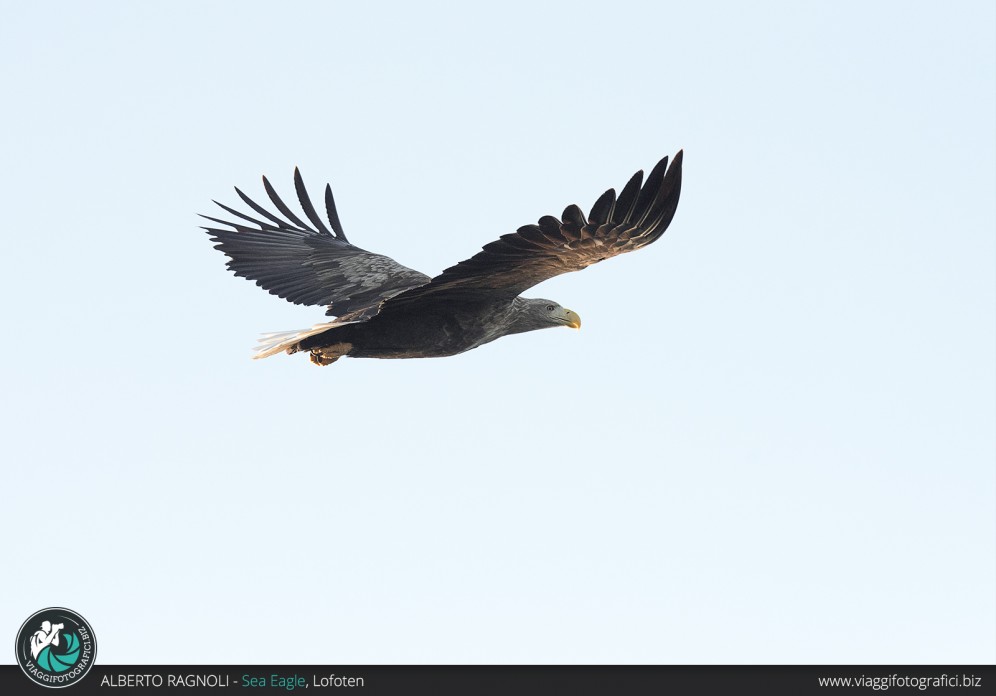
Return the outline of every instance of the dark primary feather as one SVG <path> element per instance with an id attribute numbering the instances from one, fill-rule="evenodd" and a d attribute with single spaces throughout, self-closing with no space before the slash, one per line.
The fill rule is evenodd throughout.
<path id="1" fill-rule="evenodd" d="M 300 205 L 314 226 L 323 234 L 328 235 L 332 235 L 332 233 L 318 215 L 309 197 L 301 175 L 298 168 L 295 166 L 294 177 L 294 182 Z"/>
<path id="2" fill-rule="evenodd" d="M 577 205 L 567 206 L 560 221 L 552 216 L 543 216 L 536 225 L 527 225 L 484 246 L 478 254 L 447 269 L 429 282 L 399 294 L 384 303 L 383 310 L 404 308 L 419 302 L 433 300 L 514 297 L 530 287 L 560 274 L 580 270 L 605 259 L 641 248 L 656 241 L 666 230 L 674 215 L 680 194 L 682 154 L 679 150 L 669 168 L 667 156 L 656 165 L 642 187 L 642 170 L 633 176 L 617 198 L 613 189 L 608 190 L 596 201 L 587 220 Z"/>
<path id="3" fill-rule="evenodd" d="M 335 205 L 333 195 L 330 184 L 327 184 L 325 191 L 326 213 L 332 227 L 335 232 L 336 236 L 344 241 L 348 241 L 341 224 L 338 215 Z"/>
<path id="4" fill-rule="evenodd" d="M 257 219 L 216 202 L 225 211 L 257 227 L 206 216 L 201 216 L 233 229 L 205 227 L 218 248 L 229 257 L 228 267 L 238 275 L 251 279 L 269 292 L 297 304 L 329 306 L 327 314 L 341 316 L 349 313 L 374 314 L 382 301 L 405 290 L 429 282 L 428 276 L 398 263 L 389 257 L 369 252 L 350 244 L 342 230 L 330 187 L 325 192 L 326 209 L 331 229 L 321 220 L 308 195 L 299 171 L 295 169 L 295 186 L 302 209 L 314 227 L 310 227 L 294 214 L 278 195 L 264 176 L 263 183 L 268 196 L 286 220 L 272 214 L 236 188 L 239 197 L 264 219 Z"/>

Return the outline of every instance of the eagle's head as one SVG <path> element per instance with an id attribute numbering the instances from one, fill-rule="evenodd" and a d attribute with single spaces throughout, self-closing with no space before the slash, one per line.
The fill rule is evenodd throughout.
<path id="1" fill-rule="evenodd" d="M 517 331 L 525 331 L 562 326 L 579 329 L 581 325 L 581 320 L 578 314 L 551 300 L 543 299 L 526 299 L 523 304 L 518 307 L 518 315 L 515 322 Z"/>

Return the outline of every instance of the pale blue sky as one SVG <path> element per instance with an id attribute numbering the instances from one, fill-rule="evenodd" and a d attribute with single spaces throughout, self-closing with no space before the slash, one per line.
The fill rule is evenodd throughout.
<path id="1" fill-rule="evenodd" d="M 2 431 L 6 464 L 0 518 L 5 555 L 0 624 L 13 637 L 24 618 L 46 605 L 71 606 L 93 623 L 103 663 L 600 663 L 993 662 L 996 658 L 996 35 L 993 3 L 502 3 L 487 9 L 459 3 L 173 3 L 7 3 L 0 32 L 4 100 L 0 176 L 4 220 Z M 291 199 L 295 164 L 316 193 L 331 180 L 349 239 L 432 275 L 500 235 L 575 202 L 587 209 L 602 191 L 681 148 L 686 152 L 682 202 L 669 232 L 652 247 L 546 283 L 532 292 L 578 311 L 585 329 L 518 335 L 452 359 L 415 361 L 346 360 L 320 370 L 301 356 L 248 360 L 258 333 L 306 327 L 322 319 L 322 309 L 295 307 L 228 273 L 194 215 L 235 199 L 232 185 L 258 195 L 263 172 Z"/>

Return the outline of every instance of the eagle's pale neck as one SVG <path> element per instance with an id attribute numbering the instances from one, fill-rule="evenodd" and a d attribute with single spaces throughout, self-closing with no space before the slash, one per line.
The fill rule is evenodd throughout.
<path id="1" fill-rule="evenodd" d="M 503 335 L 507 335 L 553 327 L 544 309 L 549 301 L 543 300 L 531 300 L 517 296 L 512 304 L 512 309 L 507 318 L 506 330 Z"/>

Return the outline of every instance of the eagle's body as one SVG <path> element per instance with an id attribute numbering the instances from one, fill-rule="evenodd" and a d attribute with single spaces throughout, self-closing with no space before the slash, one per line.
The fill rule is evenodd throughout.
<path id="1" fill-rule="evenodd" d="M 344 356 L 367 358 L 410 358 L 445 357 L 461 353 L 507 335 L 557 326 L 581 327 L 578 315 L 552 301 L 520 297 L 522 291 L 541 281 L 650 244 L 662 235 L 674 215 L 680 193 L 681 151 L 669 169 L 666 157 L 656 166 L 641 189 L 642 171 L 636 174 L 617 197 L 611 188 L 597 200 L 587 219 L 576 205 L 567 207 L 561 221 L 548 215 L 486 246 L 480 253 L 432 278 L 385 257 L 350 245 L 341 228 L 330 188 L 326 186 L 326 205 L 331 231 L 316 213 L 297 170 L 294 180 L 301 205 L 313 228 L 294 215 L 263 177 L 265 190 L 286 221 L 259 206 L 236 188 L 238 195 L 265 220 L 254 218 L 219 203 L 223 209 L 257 227 L 210 218 L 234 229 L 206 228 L 219 248 L 231 258 L 228 267 L 272 292 L 295 303 L 329 305 L 327 313 L 339 318 L 304 331 L 269 334 L 255 357 L 309 351 L 313 363 L 325 366 Z"/>
<path id="2" fill-rule="evenodd" d="M 417 314 L 409 312 L 383 312 L 366 321 L 337 325 L 303 339 L 287 350 L 294 352 L 308 350 L 326 359 L 340 355 L 365 358 L 414 358 L 447 357 L 473 349 L 504 336 L 537 328 L 546 328 L 526 320 L 532 316 L 526 304 L 537 301 L 516 297 L 511 300 L 450 302 L 445 304 L 429 303 Z M 539 299 L 545 305 L 557 309 L 555 303 Z"/>

